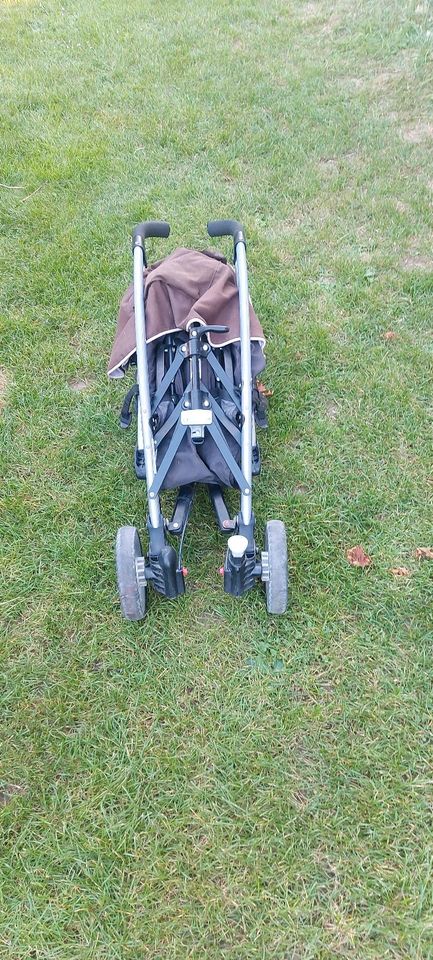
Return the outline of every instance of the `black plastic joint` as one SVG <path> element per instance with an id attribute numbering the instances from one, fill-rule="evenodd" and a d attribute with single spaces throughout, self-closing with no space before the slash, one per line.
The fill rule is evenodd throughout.
<path id="1" fill-rule="evenodd" d="M 224 567 L 224 591 L 235 596 L 241 596 L 253 587 L 256 581 L 256 562 L 255 551 L 251 553 L 247 550 L 243 557 L 238 559 L 234 558 L 228 549 Z"/>

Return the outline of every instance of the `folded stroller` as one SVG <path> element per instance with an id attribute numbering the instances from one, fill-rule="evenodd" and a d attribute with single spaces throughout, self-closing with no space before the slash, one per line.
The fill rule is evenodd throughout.
<path id="1" fill-rule="evenodd" d="M 259 580 L 265 583 L 268 613 L 283 614 L 287 608 L 288 582 L 286 531 L 280 519 L 266 523 L 264 550 L 260 551 L 255 542 L 255 522 L 252 507 L 252 479 L 260 470 L 260 455 L 255 426 L 267 426 L 266 401 L 255 380 L 265 364 L 263 333 L 249 299 L 245 236 L 241 223 L 231 220 L 208 222 L 209 237 L 232 236 L 234 244 L 233 268 L 217 251 L 194 251 L 182 248 L 148 268 L 144 241 L 150 237 L 168 238 L 171 229 L 165 222 L 143 222 L 133 232 L 133 283 L 123 299 L 109 369 L 110 377 L 122 376 L 129 365 L 136 363 L 137 381 L 125 396 L 120 419 L 121 427 L 129 427 L 134 407 L 137 413 L 136 476 L 146 481 L 148 504 L 147 528 L 149 547 L 145 554 L 135 525 L 119 528 L 116 543 L 117 580 L 122 613 L 127 620 L 140 620 L 145 616 L 147 586 L 172 599 L 184 593 L 186 571 L 182 564 L 183 541 L 197 483 L 206 484 L 220 531 L 229 535 L 223 569 L 224 591 L 240 597 Z M 166 489 L 178 489 L 171 519 L 162 516 L 160 493 Z M 239 513 L 231 519 L 224 497 L 224 488 L 237 488 L 240 493 Z M 175 550 L 170 538 L 179 539 L 179 549 Z"/>

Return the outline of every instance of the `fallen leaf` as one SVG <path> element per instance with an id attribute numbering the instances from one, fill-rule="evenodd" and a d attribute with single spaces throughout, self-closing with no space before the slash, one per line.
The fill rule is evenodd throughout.
<path id="1" fill-rule="evenodd" d="M 267 398 L 272 397 L 274 392 L 274 391 L 266 387 L 261 381 L 257 381 L 257 387 L 260 394 Z"/>
<path id="2" fill-rule="evenodd" d="M 411 571 L 406 567 L 400 566 L 402 567 L 396 567 L 391 569 L 391 573 L 396 577 L 410 577 L 411 575 Z"/>
<path id="3" fill-rule="evenodd" d="M 390 331 L 386 331 L 383 335 L 383 338 L 387 341 L 391 341 L 397 339 L 398 335 L 395 331 L 389 330 Z"/>
<path id="4" fill-rule="evenodd" d="M 367 555 L 361 546 L 355 546 L 347 551 L 346 557 L 348 561 L 352 566 L 364 568 L 370 566 L 372 562 L 371 558 Z"/>
<path id="5" fill-rule="evenodd" d="M 428 547 L 418 547 L 415 552 L 415 557 L 418 559 L 433 559 L 433 549 Z"/>

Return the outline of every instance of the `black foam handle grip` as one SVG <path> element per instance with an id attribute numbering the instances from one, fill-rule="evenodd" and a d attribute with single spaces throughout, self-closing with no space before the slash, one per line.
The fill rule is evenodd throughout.
<path id="1" fill-rule="evenodd" d="M 207 230 L 210 237 L 232 236 L 235 244 L 240 241 L 246 242 L 243 228 L 241 223 L 235 220 L 214 220 L 207 223 Z"/>
<path id="2" fill-rule="evenodd" d="M 139 224 L 135 227 L 132 236 L 134 245 L 138 239 L 143 241 L 149 237 L 153 237 L 168 238 L 170 231 L 170 226 L 167 222 L 161 221 L 147 221 Z"/>

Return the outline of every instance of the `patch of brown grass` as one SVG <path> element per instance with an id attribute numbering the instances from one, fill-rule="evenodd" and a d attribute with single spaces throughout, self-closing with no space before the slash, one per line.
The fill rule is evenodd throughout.
<path id="1" fill-rule="evenodd" d="M 419 144 L 433 138 L 433 123 L 428 121 L 418 121 L 418 122 L 410 126 L 405 127 L 402 131 L 402 137 L 407 143 Z"/>
<path id="2" fill-rule="evenodd" d="M 0 807 L 6 806 L 13 798 L 15 796 L 21 796 L 25 794 L 26 788 L 20 785 L 16 784 L 8 783 L 10 784 L 3 784 L 0 788 Z"/>
<path id="3" fill-rule="evenodd" d="M 4 368 L 0 367 L 0 413 L 6 405 L 6 397 L 9 386 L 10 380 L 9 376 Z"/>
<path id="4" fill-rule="evenodd" d="M 398 198 L 394 198 L 392 202 L 394 206 L 397 211 L 398 212 L 402 214 L 406 214 L 410 212 L 410 210 L 409 206 Z"/>
<path id="5" fill-rule="evenodd" d="M 85 378 L 73 377 L 68 382 L 69 386 L 73 391 L 78 392 L 91 388 L 92 383 L 91 379 Z"/>
<path id="6" fill-rule="evenodd" d="M 402 258 L 401 263 L 402 268 L 407 271 L 419 270 L 428 271 L 433 271 L 433 258 L 428 256 L 417 253 L 410 253 Z"/>

